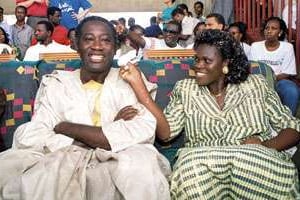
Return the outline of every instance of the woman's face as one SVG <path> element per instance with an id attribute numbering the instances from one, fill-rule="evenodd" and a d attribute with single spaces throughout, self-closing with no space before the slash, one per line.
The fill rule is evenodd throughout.
<path id="1" fill-rule="evenodd" d="M 199 85 L 204 86 L 213 86 L 215 83 L 217 86 L 220 81 L 224 81 L 225 76 L 222 71 L 222 67 L 226 65 L 226 61 L 224 61 L 220 54 L 220 53 L 215 46 L 205 44 L 201 44 L 196 50 L 195 64 L 194 69 L 196 75 L 196 79 Z"/>
<path id="2" fill-rule="evenodd" d="M 0 43 L 5 43 L 5 37 L 4 33 L 0 28 Z"/>
<path id="3" fill-rule="evenodd" d="M 264 30 L 264 32 L 265 40 L 270 41 L 278 40 L 279 37 L 282 31 L 281 31 L 280 27 L 280 23 L 276 20 L 272 20 L 268 22 Z"/>
<path id="4" fill-rule="evenodd" d="M 242 33 L 240 32 L 238 27 L 233 26 L 231 27 L 230 27 L 228 31 L 229 31 L 229 32 L 236 40 L 240 42 L 242 37 Z"/>

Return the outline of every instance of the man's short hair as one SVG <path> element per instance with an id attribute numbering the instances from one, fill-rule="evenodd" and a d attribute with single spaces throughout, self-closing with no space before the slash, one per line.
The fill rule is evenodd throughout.
<path id="1" fill-rule="evenodd" d="M 53 7 L 48 7 L 47 12 L 47 16 L 48 18 L 51 14 L 52 17 L 55 13 L 56 12 L 60 12 L 61 14 L 61 9 L 57 7 L 51 6 Z"/>
<path id="2" fill-rule="evenodd" d="M 19 5 L 17 7 L 16 5 L 15 11 L 19 8 L 23 9 L 25 11 L 25 15 L 27 15 L 27 8 L 25 6 Z"/>
<path id="3" fill-rule="evenodd" d="M 46 30 L 51 32 L 51 36 L 54 30 L 54 28 L 51 22 L 43 20 L 41 21 L 40 21 L 36 24 L 39 25 L 37 24 L 41 24 L 45 25 L 46 29 Z"/>
<path id="4" fill-rule="evenodd" d="M 204 4 L 200 1 L 198 1 L 194 3 L 194 6 L 199 4 L 203 10 L 204 7 Z"/>
<path id="5" fill-rule="evenodd" d="M 178 14 L 184 15 L 184 11 L 180 8 L 178 8 L 178 7 L 174 9 L 171 14 L 172 16 L 173 17 L 174 17 Z"/>
<path id="6" fill-rule="evenodd" d="M 226 24 L 225 21 L 225 20 L 223 16 L 224 15 L 222 15 L 218 13 L 211 13 L 207 15 L 206 18 L 213 18 L 211 17 L 215 18 L 215 19 L 218 24 L 222 24 L 224 29 L 225 26 Z"/>

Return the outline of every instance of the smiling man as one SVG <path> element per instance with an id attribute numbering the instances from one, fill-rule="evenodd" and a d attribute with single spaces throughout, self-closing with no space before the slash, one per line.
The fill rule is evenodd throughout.
<path id="1" fill-rule="evenodd" d="M 112 68 L 113 58 L 116 51 L 116 33 L 113 26 L 106 20 L 100 17 L 93 16 L 84 19 L 76 29 L 76 36 L 78 49 L 82 62 L 81 68 L 73 72 L 63 71 L 57 71 L 44 77 L 36 97 L 35 114 L 31 121 L 19 127 L 16 131 L 12 150 L 0 154 L 0 162 L 6 165 L 0 165 L 0 192 L 0 199 L 42 199 L 46 197 L 54 200 L 67 199 L 86 199 L 90 200 L 103 199 L 107 200 L 124 199 L 149 199 L 153 200 L 170 199 L 168 183 L 166 177 L 171 171 L 167 160 L 157 152 L 153 145 L 155 135 L 156 121 L 154 117 L 143 105 L 139 103 L 130 85 L 119 76 L 119 69 Z M 154 89 L 154 85 L 148 83 L 148 89 Z M 22 159 L 16 159 L 21 155 Z"/>

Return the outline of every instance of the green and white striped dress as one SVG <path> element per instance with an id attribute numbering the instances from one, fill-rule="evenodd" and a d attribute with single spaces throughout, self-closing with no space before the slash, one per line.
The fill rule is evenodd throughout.
<path id="1" fill-rule="evenodd" d="M 222 199 L 249 199 L 253 200 L 260 199 L 295 199 L 299 197 L 299 187 L 297 171 L 288 154 L 258 145 L 241 145 L 242 141 L 250 136 L 257 136 L 263 141 L 272 138 L 271 130 L 279 131 L 286 128 L 293 128 L 300 132 L 300 120 L 293 117 L 287 107 L 282 105 L 276 92 L 268 87 L 264 78 L 260 75 L 250 75 L 246 81 L 240 84 L 228 84 L 226 91 L 224 110 L 220 110 L 215 99 L 209 92 L 207 87 L 198 85 L 195 79 L 186 79 L 178 82 L 173 90 L 170 103 L 164 111 L 170 125 L 172 136 L 179 134 L 185 128 L 185 147 L 179 150 L 177 161 L 170 179 L 172 198 L 188 200 L 193 199 L 209 199 L 213 200 Z"/>

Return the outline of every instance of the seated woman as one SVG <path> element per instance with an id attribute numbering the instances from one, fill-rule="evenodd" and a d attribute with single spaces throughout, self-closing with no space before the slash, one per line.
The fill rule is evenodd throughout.
<path id="1" fill-rule="evenodd" d="M 1 26 L 0 29 L 0 54 L 10 54 L 12 53 L 12 49 L 10 45 L 9 44 L 9 39 L 7 34 L 3 28 Z"/>
<path id="2" fill-rule="evenodd" d="M 296 65 L 294 51 L 292 44 L 283 41 L 285 37 L 287 29 L 286 25 L 284 21 L 278 17 L 270 17 L 266 22 L 264 29 L 265 40 L 258 42 L 254 42 L 251 46 L 249 59 L 263 62 L 269 65 L 273 70 L 277 78 L 276 89 L 280 97 L 283 104 L 289 107 L 293 115 L 296 115 L 298 103 L 300 99 L 300 89 L 294 81 L 289 80 L 290 77 L 296 75 Z"/>
<path id="3" fill-rule="evenodd" d="M 262 75 L 249 75 L 249 63 L 243 50 L 233 37 L 227 32 L 216 30 L 206 30 L 196 37 L 194 48 L 196 53 L 194 70 L 196 74 L 195 79 L 186 79 L 178 81 L 171 95 L 171 100 L 164 111 L 165 117 L 149 96 L 135 67 L 130 65 L 120 71 L 123 78 L 130 83 L 141 103 L 147 107 L 157 118 L 157 137 L 166 141 L 176 136 L 184 129 L 185 133 L 185 146 L 179 150 L 177 161 L 170 179 L 172 199 L 296 199 L 299 195 L 298 175 L 294 164 L 291 160 L 290 156 L 282 151 L 297 144 L 300 139 L 300 120 L 293 117 L 286 106 L 282 105 L 276 92 L 268 87 L 266 82 Z M 275 138 L 271 136 L 272 129 L 279 133 Z"/>

